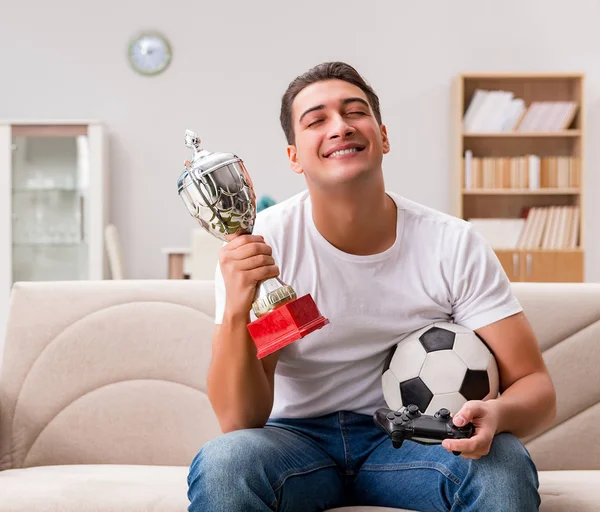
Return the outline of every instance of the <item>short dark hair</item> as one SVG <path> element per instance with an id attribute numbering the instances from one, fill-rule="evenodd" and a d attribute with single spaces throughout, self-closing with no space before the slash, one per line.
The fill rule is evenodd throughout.
<path id="1" fill-rule="evenodd" d="M 306 87 L 316 82 L 334 79 L 342 80 L 352 84 L 360 88 L 366 95 L 369 103 L 377 121 L 381 126 L 382 122 L 381 117 L 379 99 L 377 95 L 372 88 L 357 71 L 354 67 L 343 62 L 324 62 L 314 67 L 308 71 L 294 79 L 289 85 L 282 98 L 280 117 L 280 121 L 288 144 L 292 145 L 295 141 L 295 137 L 292 116 L 292 104 L 297 95 Z"/>

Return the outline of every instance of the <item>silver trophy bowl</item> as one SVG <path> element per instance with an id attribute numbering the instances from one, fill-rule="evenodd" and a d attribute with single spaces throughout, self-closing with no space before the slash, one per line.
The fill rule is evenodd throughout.
<path id="1" fill-rule="evenodd" d="M 232 153 L 212 153 L 200 148 L 200 140 L 194 132 L 185 130 L 185 145 L 193 151 L 191 160 L 185 160 L 185 168 L 178 180 L 178 192 L 189 212 L 208 233 L 227 243 L 237 236 L 244 234 L 252 234 L 256 217 L 256 197 L 251 180 L 241 159 Z M 261 282 L 257 288 L 257 292 L 252 307 L 254 314 L 259 318 L 279 306 L 296 298 L 296 294 L 292 287 L 286 284 L 278 278 L 272 278 Z"/>

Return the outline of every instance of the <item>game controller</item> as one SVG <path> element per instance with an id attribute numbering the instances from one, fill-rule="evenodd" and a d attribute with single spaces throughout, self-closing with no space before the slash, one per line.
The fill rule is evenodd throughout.
<path id="1" fill-rule="evenodd" d="M 453 424 L 450 411 L 443 407 L 432 416 L 422 414 L 417 406 L 413 404 L 397 411 L 386 408 L 380 408 L 374 414 L 373 419 L 378 426 L 390 436 L 394 448 L 400 448 L 404 440 L 408 439 L 423 444 L 441 444 L 444 439 L 463 439 L 472 437 L 474 433 L 474 427 L 472 423 L 459 427 Z M 453 451 L 456 456 L 461 452 Z"/>

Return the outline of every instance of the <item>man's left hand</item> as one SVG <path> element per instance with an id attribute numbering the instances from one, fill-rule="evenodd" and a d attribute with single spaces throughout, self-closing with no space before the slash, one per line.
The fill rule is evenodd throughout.
<path id="1" fill-rule="evenodd" d="M 457 426 L 463 426 L 470 422 L 474 425 L 474 435 L 468 439 L 445 439 L 441 445 L 450 452 L 461 452 L 461 456 L 468 459 L 477 459 L 488 454 L 499 423 L 496 399 L 492 399 L 485 401 L 468 401 L 462 407 L 453 417 L 453 423 Z"/>

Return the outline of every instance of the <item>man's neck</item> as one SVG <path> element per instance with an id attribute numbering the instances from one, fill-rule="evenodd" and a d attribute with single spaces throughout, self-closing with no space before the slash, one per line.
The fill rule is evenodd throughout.
<path id="1" fill-rule="evenodd" d="M 312 213 L 315 226 L 324 238 L 341 251 L 356 255 L 367 255 L 381 253 L 393 245 L 396 238 L 397 210 L 395 203 L 386 193 L 383 182 L 375 186 L 348 188 L 335 194 L 318 190 L 311 190 Z"/>

